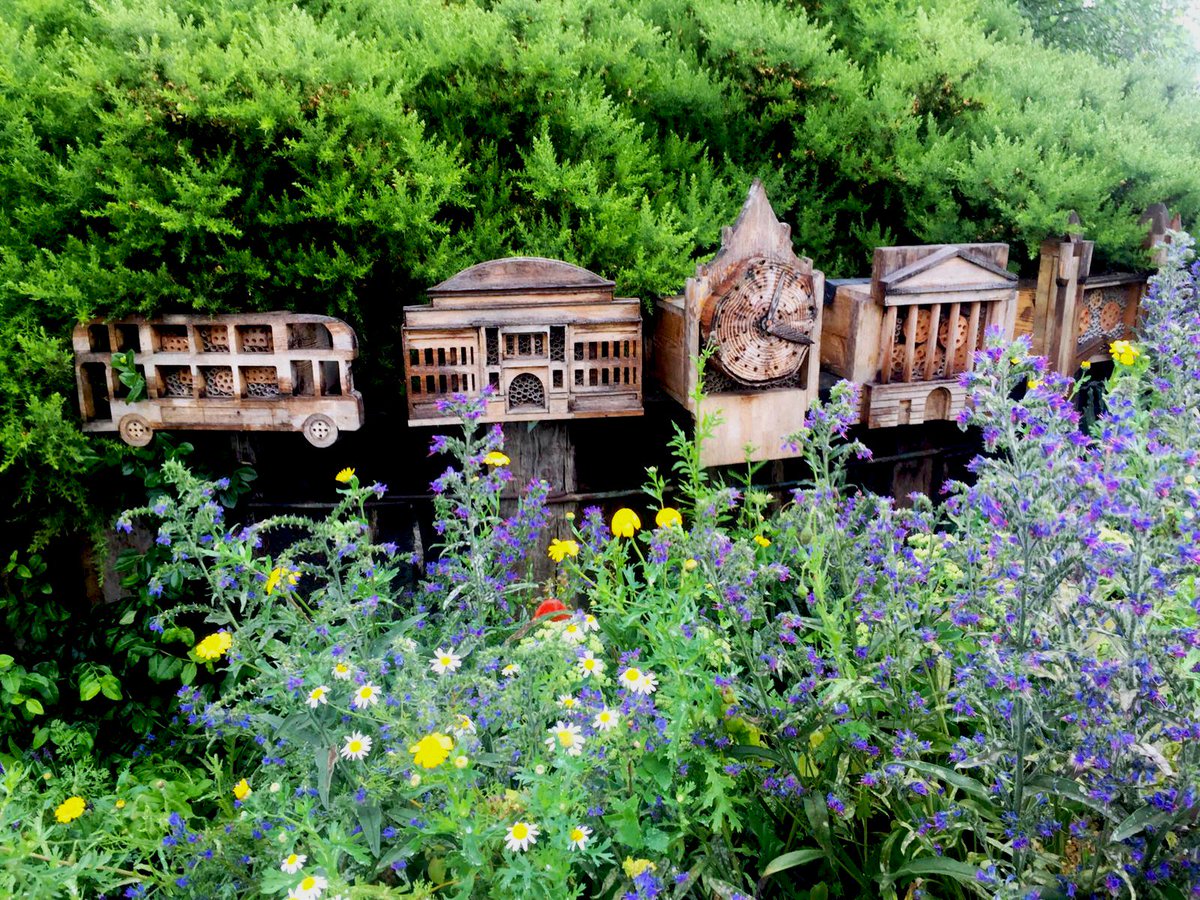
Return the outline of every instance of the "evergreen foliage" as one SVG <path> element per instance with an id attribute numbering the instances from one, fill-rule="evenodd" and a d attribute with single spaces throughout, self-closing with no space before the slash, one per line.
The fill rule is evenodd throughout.
<path id="1" fill-rule="evenodd" d="M 1150 201 L 1168 201 L 1191 221 L 1200 207 L 1200 118 L 1195 67 L 1166 58 L 1111 62 L 1043 42 L 1009 0 L 847 0 L 806 6 L 772 0 L 347 0 L 295 3 L 290 0 L 13 0 L 0 17 L 0 485 L 11 502 L 9 540 L 25 549 L 104 516 L 83 480 L 103 465 L 76 426 L 68 332 L 78 319 L 132 312 L 292 309 L 343 316 L 363 337 L 366 391 L 394 395 L 401 303 L 417 300 L 426 287 L 477 261 L 517 253 L 565 258 L 615 279 L 622 293 L 648 298 L 674 293 L 735 212 L 752 177 L 763 177 L 780 217 L 792 223 L 797 247 L 830 275 L 860 275 L 877 243 L 978 240 L 1012 241 L 1016 264 L 1027 268 L 1039 242 L 1077 210 L 1097 248 L 1118 263 L 1140 261 L 1138 214 Z"/>

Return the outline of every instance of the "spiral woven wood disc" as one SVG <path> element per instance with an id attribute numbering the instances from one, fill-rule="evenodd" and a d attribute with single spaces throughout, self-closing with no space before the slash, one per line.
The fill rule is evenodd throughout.
<path id="1" fill-rule="evenodd" d="M 801 335 L 811 338 L 816 315 L 811 276 L 797 271 L 793 267 L 763 258 L 752 258 L 743 266 L 725 291 L 709 302 L 715 303 L 706 337 L 715 336 L 717 347 L 715 361 L 730 376 L 746 384 L 762 383 L 790 376 L 799 370 L 807 356 L 809 345 L 788 337 Z M 767 329 L 771 323 L 789 336 L 770 333 Z"/>

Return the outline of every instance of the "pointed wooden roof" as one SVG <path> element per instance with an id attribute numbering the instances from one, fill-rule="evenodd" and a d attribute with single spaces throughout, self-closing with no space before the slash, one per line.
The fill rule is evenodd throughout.
<path id="1" fill-rule="evenodd" d="M 778 220 L 760 180 L 754 179 L 746 199 L 733 225 L 722 229 L 721 247 L 711 261 L 697 265 L 696 278 L 709 277 L 719 282 L 730 267 L 752 257 L 763 257 L 793 265 L 802 272 L 812 273 L 812 260 L 795 255 L 792 243 L 790 226 Z"/>

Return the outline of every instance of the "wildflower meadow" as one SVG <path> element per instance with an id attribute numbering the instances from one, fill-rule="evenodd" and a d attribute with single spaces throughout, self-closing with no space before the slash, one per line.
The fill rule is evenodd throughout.
<path id="1" fill-rule="evenodd" d="M 709 476 L 696 449 L 714 421 L 674 438 L 672 471 L 647 471 L 644 501 L 603 516 L 596 507 L 551 534 L 544 483 L 522 485 L 515 503 L 502 429 L 480 424 L 481 398 L 459 395 L 450 404 L 463 427 L 432 442 L 448 466 L 434 482 L 438 555 L 419 572 L 397 547 L 373 541 L 368 504 L 385 490 L 350 460 L 335 475 L 340 501 L 327 517 L 280 516 L 235 524 L 227 518 L 228 481 L 208 482 L 170 458 L 145 505 L 122 514 L 116 528 L 150 527 L 155 544 L 131 569 L 142 598 L 123 623 L 132 637 L 170 650 L 179 660 L 171 720 L 114 770 L 98 768 L 85 753 L 5 755 L 0 783 L 0 894 L 17 897 L 258 897 L 298 900 L 398 897 L 843 898 L 1178 898 L 1200 895 L 1200 595 L 1200 308 L 1191 239 L 1178 234 L 1148 294 L 1140 339 L 1116 344 L 1100 417 L 1084 421 L 1074 402 L 1083 382 L 1054 374 L 1022 344 L 991 340 L 966 380 L 972 399 L 959 424 L 980 431 L 987 450 L 971 464 L 971 479 L 905 508 L 847 485 L 845 462 L 868 450 L 848 437 L 858 389 L 842 382 L 794 438 L 812 478 L 784 496 Z M 557 575 L 540 584 L 528 577 L 534 555 L 549 555 Z M 0 656 L 0 677 L 12 678 L 13 658 Z"/>

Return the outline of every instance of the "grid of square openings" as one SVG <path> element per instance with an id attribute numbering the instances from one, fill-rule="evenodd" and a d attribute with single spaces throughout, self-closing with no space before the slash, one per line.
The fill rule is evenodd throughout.
<path id="1" fill-rule="evenodd" d="M 574 341 L 573 352 L 574 387 L 595 388 L 638 385 L 639 341 L 635 338 Z"/>
<path id="2" fill-rule="evenodd" d="M 473 346 L 463 344 L 449 346 L 443 345 L 409 348 L 408 368 L 410 393 L 414 396 L 427 395 L 439 396 L 457 392 L 474 392 L 478 390 L 475 369 L 475 350 Z"/>

